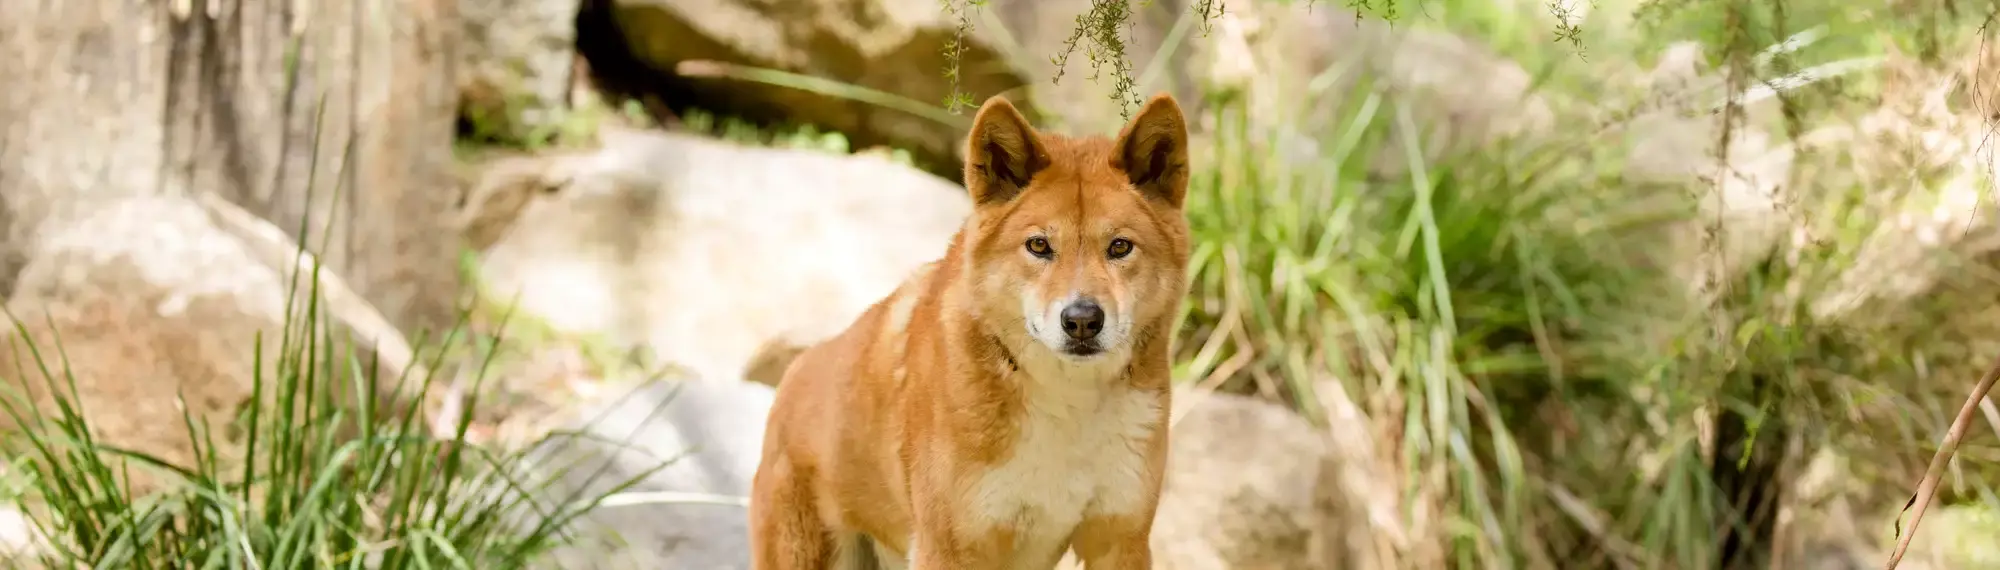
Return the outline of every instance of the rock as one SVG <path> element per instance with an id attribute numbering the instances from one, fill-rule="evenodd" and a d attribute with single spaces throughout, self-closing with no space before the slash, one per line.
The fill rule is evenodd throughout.
<path id="1" fill-rule="evenodd" d="M 495 167 L 496 178 L 462 213 L 461 228 L 478 228 L 494 242 L 480 255 L 479 272 L 489 299 L 519 299 L 519 316 L 535 318 L 559 332 L 596 335 L 616 345 L 650 348 L 655 357 L 691 370 L 701 378 L 737 381 L 757 361 L 830 337 L 891 290 L 913 269 L 940 256 L 971 206 L 962 189 L 943 180 L 881 158 L 835 155 L 806 150 L 753 148 L 693 136 L 608 129 L 599 150 L 539 158 L 543 168 Z M 762 361 L 755 368 L 781 371 L 784 366 Z"/>
<path id="2" fill-rule="evenodd" d="M 1196 45 L 1198 77 L 1211 73 L 1237 77 L 1248 84 L 1228 87 L 1211 85 L 1211 89 L 1240 90 L 1249 116 L 1263 123 L 1288 125 L 1296 129 L 1345 125 L 1352 110 L 1338 103 L 1353 99 L 1365 79 L 1384 95 L 1384 101 L 1407 107 L 1421 131 L 1420 145 L 1427 161 L 1511 137 L 1548 131 L 1556 120 L 1551 106 L 1541 95 L 1531 92 L 1532 77 L 1522 66 L 1475 40 L 1442 31 L 1400 25 L 1308 3 L 1283 3 L 1218 0 L 1224 4 L 1212 42 Z M 1394 128 L 1374 157 L 1371 170 L 1378 177 L 1399 177 L 1406 172 L 1403 128 Z M 1253 65 L 1259 72 L 1225 73 L 1227 67 Z M 1243 63 L 1240 51 L 1249 53 L 1255 63 Z M 1221 41 L 1239 36 L 1244 46 Z M 1394 115 L 1383 114 L 1375 120 L 1394 121 Z M 1313 148 L 1318 143 L 1302 140 L 1297 143 Z"/>
<path id="3" fill-rule="evenodd" d="M 543 496 L 552 499 L 596 497 L 668 461 L 672 461 L 622 493 L 642 499 L 672 494 L 711 495 L 711 504 L 667 501 L 609 504 L 583 517 L 572 530 L 578 539 L 553 553 L 549 567 L 588 568 L 607 570 L 672 568 L 745 569 L 749 567 L 746 501 L 760 457 L 765 421 L 774 393 L 770 387 L 746 382 L 664 382 L 645 385 L 617 403 L 577 413 L 572 427 L 601 439 L 553 439 L 532 456 L 535 463 L 567 470 Z"/>
<path id="4" fill-rule="evenodd" d="M 177 398 L 184 397 L 191 413 L 208 423 L 226 461 L 240 449 L 242 434 L 226 427 L 252 392 L 256 334 L 264 334 L 266 373 L 271 373 L 282 328 L 284 283 L 279 273 L 259 263 L 236 240 L 212 226 L 200 206 L 174 197 L 137 197 L 95 203 L 90 213 L 63 225 L 63 230 L 39 241 L 6 307 L 25 325 L 52 372 L 62 374 L 54 349 L 58 340 L 76 381 L 77 399 L 99 442 L 132 449 L 186 467 L 193 461 Z M 46 406 L 50 391 L 10 322 L 0 334 L 0 372 L 11 388 L 29 390 Z M 147 470 L 133 466 L 134 489 L 148 488 L 152 478 Z M 10 420 L 0 419 L 0 429 L 17 430 Z M 25 379 L 16 377 L 17 365 L 30 371 Z"/>
<path id="5" fill-rule="evenodd" d="M 1323 486 L 1331 484 L 1332 455 L 1325 437 L 1306 420 L 1277 405 L 1243 396 L 1216 394 L 1197 397 L 1183 392 L 1175 397 L 1192 399 L 1186 415 L 1172 428 L 1168 472 L 1152 540 L 1156 570 L 1218 570 L 1238 568 L 1283 569 L 1314 569 L 1334 567 L 1328 550 L 1344 539 L 1333 526 L 1334 506 L 1325 498 Z"/>
<path id="6" fill-rule="evenodd" d="M 4 562 L 7 567 L 21 569 L 42 568 L 34 559 L 44 553 L 47 542 L 28 517 L 12 505 L 0 506 L 0 562 Z"/>
<path id="7" fill-rule="evenodd" d="M 262 221 L 215 196 L 145 195 L 69 202 L 62 214 L 46 223 L 57 230 L 36 242 L 6 309 L 28 333 L 23 337 L 12 319 L 0 319 L 0 377 L 12 390 L 25 390 L 39 407 L 53 404 L 42 365 L 54 374 L 73 373 L 77 389 L 74 399 L 100 442 L 141 452 L 178 466 L 192 467 L 194 460 L 179 398 L 213 440 L 216 459 L 226 467 L 241 458 L 245 432 L 234 421 L 249 404 L 256 378 L 274 379 L 287 323 L 284 313 L 297 247 L 271 227 L 244 228 L 241 220 Z M 408 369 L 411 353 L 406 341 L 329 270 L 321 269 L 317 285 L 301 281 L 298 307 L 305 306 L 306 291 L 318 290 L 319 323 L 327 332 L 350 336 L 358 362 L 379 364 L 378 377 L 395 378 Z M 156 489 L 152 470 L 135 466 L 131 471 L 135 495 Z M 377 409 L 410 404 L 415 396 L 385 392 L 374 395 Z M 327 383 L 335 399 L 355 397 L 346 383 Z M 22 428 L 0 413 L 0 433 Z"/>
<path id="8" fill-rule="evenodd" d="M 926 169 L 956 179 L 959 146 L 971 118 L 960 116 L 933 117 L 809 91 L 740 79 L 692 73 L 683 62 L 718 62 L 797 73 L 887 92 L 930 106 L 942 106 L 951 91 L 943 53 L 957 33 L 958 22 L 935 0 L 869 0 L 854 2 L 815 0 L 777 3 L 733 0 L 604 0 L 586 3 L 583 23 L 595 18 L 611 23 L 605 31 L 623 38 L 600 53 L 586 50 L 594 74 L 627 76 L 621 82 L 665 96 L 671 105 L 696 107 L 758 121 L 799 121 L 847 134 L 857 148 L 884 144 L 908 149 Z M 975 37 L 963 45 L 959 88 L 977 101 L 1022 86 L 1028 79 L 1014 70 L 1001 52 Z M 1032 102 L 1021 98 L 1016 104 L 1032 108 Z"/>
<path id="9" fill-rule="evenodd" d="M 998 2 L 968 10 L 969 50 L 964 65 L 966 90 L 976 100 L 1005 91 L 1043 126 L 1074 133 L 1100 133 L 1116 129 L 1139 99 L 1161 90 L 1175 94 L 1197 118 L 1218 99 L 1245 95 L 1260 120 L 1274 124 L 1338 125 L 1343 107 L 1335 105 L 1367 76 L 1393 101 L 1409 104 L 1422 123 L 1427 159 L 1515 135 L 1548 131 L 1556 121 L 1548 101 L 1529 92 L 1532 76 L 1518 64 L 1473 41 L 1442 31 L 1411 28 L 1307 3 L 1166 0 L 1132 3 L 1121 36 L 1130 84 L 1122 98 L 1115 62 L 1092 62 L 1093 41 L 1075 35 L 1092 2 Z M 752 3 L 684 0 L 604 0 L 605 18 L 625 42 L 598 50 L 590 59 L 601 75 L 623 76 L 624 89 L 756 120 L 809 122 L 853 136 L 856 146 L 888 144 L 911 149 L 922 167 L 955 180 L 963 120 L 947 118 L 929 122 L 906 112 L 732 76 L 739 72 L 689 62 L 708 61 L 776 69 L 867 87 L 929 104 L 940 102 L 949 89 L 938 47 L 957 23 L 951 12 L 932 0 L 873 0 L 832 8 L 823 0 L 790 4 L 779 10 Z M 1375 157 L 1384 177 L 1402 173 L 1403 152 L 1382 152 Z M 1301 97 L 1309 88 L 1331 96 Z"/>
<path id="10" fill-rule="evenodd" d="M 1365 460 L 1351 444 L 1334 440 L 1288 409 L 1256 398 L 1228 394 L 1177 392 L 1175 406 L 1187 410 L 1171 431 L 1168 471 L 1151 538 L 1155 570 L 1288 569 L 1368 569 L 1401 567 L 1386 549 L 1407 547 L 1381 543 L 1386 533 L 1390 542 L 1405 540 L 1400 530 L 1381 527 L 1396 518 L 1394 512 L 1372 513 L 1381 501 L 1358 493 L 1379 491 L 1351 480 L 1349 473 L 1363 469 Z M 1072 553 L 1058 567 L 1067 570 L 1083 568 Z"/>
<path id="11" fill-rule="evenodd" d="M 562 120 L 568 107 L 572 76 L 577 61 L 575 20 L 580 7 L 580 0 L 463 0 L 459 4 L 465 35 L 459 50 L 459 118 L 473 124 L 475 136 L 523 143 Z"/>
<path id="12" fill-rule="evenodd" d="M 332 267 L 401 328 L 441 330 L 451 322 L 457 292 L 456 245 L 446 229 L 454 128 L 456 1 L 428 0 L 379 4 L 348 0 L 329 0 L 302 11 L 282 2 L 169 2 L 0 0 L 0 47 L 14 56 L 0 60 L 9 87 L 0 94 L 0 195 L 6 196 L 0 239 L 0 272 L 42 236 L 61 229 L 46 222 L 81 200 L 160 193 L 167 188 L 196 189 L 221 195 L 293 234 L 308 216 L 314 245 Z"/>
<path id="13" fill-rule="evenodd" d="M 1879 567 L 1896 546 L 1892 529 L 1910 532 L 1907 514 L 1902 512 L 1910 482 L 1897 482 L 1889 488 L 1863 480 L 1854 469 L 1855 455 L 1826 447 L 1815 451 L 1790 488 L 1798 491 L 1786 495 L 1778 510 L 1783 526 L 1777 548 L 1785 561 L 1772 567 L 1797 567 L 1815 570 L 1856 570 Z M 1973 498 L 1973 504 L 1946 505 L 1934 501 L 1923 518 L 1899 569 L 2000 568 L 2000 550 L 1991 538 L 2000 528 L 2000 511 Z M 1921 460 L 1913 464 L 1921 471 Z"/>

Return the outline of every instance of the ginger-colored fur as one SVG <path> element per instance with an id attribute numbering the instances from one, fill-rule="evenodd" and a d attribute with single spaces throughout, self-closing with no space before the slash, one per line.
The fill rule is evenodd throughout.
<path id="1" fill-rule="evenodd" d="M 1166 459 L 1171 339 L 1185 285 L 1189 243 L 1183 205 L 1188 179 L 1187 133 L 1182 111 L 1168 95 L 1150 100 L 1115 139 L 1038 134 L 1009 102 L 997 96 L 983 104 L 968 138 L 965 177 L 975 208 L 940 260 L 923 267 L 840 334 L 803 352 L 787 369 L 771 413 L 750 507 L 753 569 L 800 570 L 878 565 L 926 570 L 1051 569 L 1071 547 L 1090 570 L 1150 568 L 1149 536 Z"/>

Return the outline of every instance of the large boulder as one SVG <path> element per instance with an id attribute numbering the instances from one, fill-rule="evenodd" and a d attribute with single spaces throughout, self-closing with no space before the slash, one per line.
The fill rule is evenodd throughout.
<path id="1" fill-rule="evenodd" d="M 659 91 L 675 106 L 690 105 L 717 112 L 761 120 L 805 122 L 848 134 L 856 146 L 891 145 L 908 149 L 927 169 L 951 176 L 956 169 L 958 149 L 970 118 L 935 117 L 798 88 L 701 73 L 682 65 L 689 62 L 719 62 L 803 74 L 902 96 L 924 105 L 942 106 L 953 87 L 946 75 L 946 48 L 959 36 L 958 21 L 934 0 L 897 0 L 768 2 L 731 0 L 597 0 L 586 3 L 582 25 L 605 25 L 594 33 L 619 36 L 595 54 L 585 45 L 594 73 L 611 78 L 613 92 L 624 86 Z M 1019 87 L 1027 81 L 998 49 L 968 36 L 960 62 L 957 87 L 977 100 Z"/>
<path id="2" fill-rule="evenodd" d="M 37 244 L 6 308 L 29 332 L 23 339 L 9 321 L 0 332 L 0 377 L 8 389 L 26 391 L 41 406 L 50 403 L 50 388 L 29 348 L 30 341 L 53 375 L 74 375 L 76 400 L 99 443 L 136 450 L 181 466 L 193 466 L 190 439 L 182 421 L 181 397 L 194 418 L 206 422 L 226 462 L 240 450 L 242 432 L 226 428 L 252 392 L 257 334 L 263 333 L 265 373 L 269 375 L 282 329 L 285 283 L 279 273 L 260 263 L 237 239 L 212 225 L 201 206 L 173 197 L 136 197 L 95 202 L 89 214 L 70 220 Z M 136 488 L 147 488 L 155 478 L 136 464 L 131 471 Z M 10 416 L 0 415 L 0 429 L 14 431 Z"/>
<path id="3" fill-rule="evenodd" d="M 318 1 L 307 11 L 284 2 L 168 2 L 0 0 L 0 47 L 12 56 L 0 60 L 7 86 L 0 95 L 0 255 L 0 290 L 4 290 L 36 241 L 59 228 L 47 222 L 98 197 L 145 195 L 176 187 L 216 193 L 294 234 L 308 220 L 314 249 L 403 330 L 450 324 L 456 291 L 456 246 L 444 222 L 454 196 L 449 190 L 456 95 L 453 50 L 458 31 L 455 0 L 374 3 L 345 0 Z"/>
<path id="4" fill-rule="evenodd" d="M 1168 473 L 1153 536 L 1156 569 L 1219 570 L 1235 568 L 1301 569 L 1326 567 L 1326 561 L 1314 559 L 1331 539 L 1324 527 L 1329 507 L 1318 495 L 1329 451 L 1324 437 L 1305 420 L 1283 408 L 1244 396 L 1212 395 L 1202 397 L 1173 429 Z"/>
<path id="5" fill-rule="evenodd" d="M 309 272 L 314 262 L 273 226 L 215 196 L 184 197 L 168 194 L 71 201 L 65 214 L 48 222 L 55 230 L 35 242 L 0 324 L 0 381 L 12 403 L 41 405 L 45 416 L 54 410 L 50 379 L 83 416 L 98 443 L 134 450 L 180 467 L 193 467 L 195 459 L 182 410 L 206 433 L 204 445 L 225 468 L 243 456 L 246 430 L 236 422 L 250 405 L 256 379 L 275 382 L 287 324 L 303 324 L 286 318 L 287 296 L 298 317 L 312 307 L 322 331 L 351 339 L 357 363 L 373 363 L 378 378 L 419 377 L 408 342 L 337 275 L 325 268 L 292 282 L 293 271 Z M 414 405 L 417 394 L 357 394 L 349 383 L 322 384 L 342 407 L 370 397 L 377 407 Z M 148 467 L 136 466 L 130 472 L 136 494 L 151 490 L 159 480 Z M 19 435 L 13 416 L 0 413 L 0 435 Z M 267 384 L 265 406 L 280 391 Z M 317 302 L 304 300 L 317 291 Z"/>
<path id="6" fill-rule="evenodd" d="M 1168 472 L 1153 536 L 1156 569 L 1221 570 L 1234 568 L 1303 569 L 1329 568 L 1336 561 L 1332 549 L 1344 538 L 1337 523 L 1337 506 L 1326 494 L 1335 460 L 1325 436 L 1303 418 L 1278 405 L 1248 397 L 1222 394 L 1181 394 L 1189 411 L 1173 426 Z"/>
<path id="7" fill-rule="evenodd" d="M 519 303 L 517 316 L 535 319 L 559 332 L 593 336 L 620 346 L 649 348 L 655 358 L 692 370 L 700 378 L 736 381 L 753 368 L 763 371 L 757 380 L 772 383 L 783 365 L 754 365 L 766 355 L 783 354 L 836 334 L 919 265 L 939 257 L 971 207 L 962 189 L 946 181 L 880 157 L 742 146 L 688 135 L 608 129 L 598 150 L 510 159 L 487 170 L 493 176 L 479 183 L 459 223 L 483 248 L 478 270 L 489 299 Z"/>

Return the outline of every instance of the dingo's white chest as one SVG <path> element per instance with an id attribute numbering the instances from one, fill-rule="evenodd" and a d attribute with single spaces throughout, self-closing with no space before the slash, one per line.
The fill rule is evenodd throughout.
<path id="1" fill-rule="evenodd" d="M 1024 408 L 1011 455 L 980 478 L 970 491 L 969 504 L 977 524 L 1014 528 L 1017 561 L 1040 568 L 1059 560 L 1075 527 L 1087 516 L 1134 514 L 1146 506 L 1146 450 L 1155 429 L 1162 429 L 1162 394 L 1119 387 L 1097 389 L 1104 384 L 1075 376 L 1088 375 L 1087 371 L 1067 370 L 1068 380 L 1044 383 L 1027 377 L 1027 371 L 1057 372 L 1029 362 L 1026 371 L 1016 373 L 1024 383 Z"/>

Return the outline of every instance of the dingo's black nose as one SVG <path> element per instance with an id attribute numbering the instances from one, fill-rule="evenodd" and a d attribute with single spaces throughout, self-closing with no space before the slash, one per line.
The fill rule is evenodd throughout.
<path id="1" fill-rule="evenodd" d="M 1089 300 L 1082 300 L 1071 304 L 1061 312 L 1063 331 L 1071 338 L 1077 340 L 1088 340 L 1094 338 L 1102 331 L 1105 317 L 1104 311 L 1096 302 Z"/>

